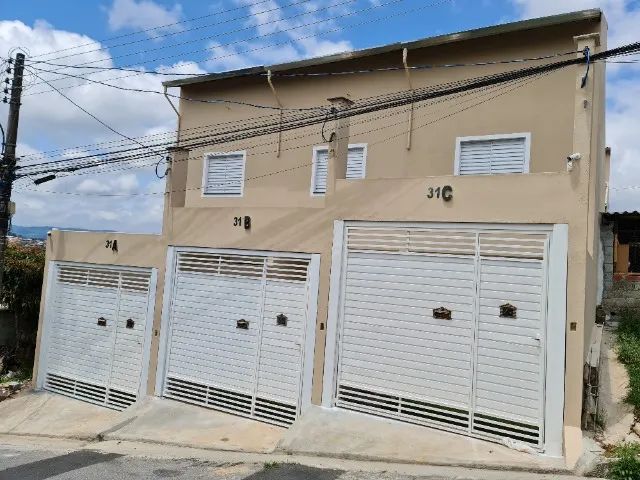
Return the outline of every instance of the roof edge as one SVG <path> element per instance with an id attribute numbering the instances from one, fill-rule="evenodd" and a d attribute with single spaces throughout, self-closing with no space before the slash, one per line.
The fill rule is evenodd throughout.
<path id="1" fill-rule="evenodd" d="M 400 42 L 364 49 L 344 52 L 285 63 L 265 66 L 256 66 L 242 69 L 172 80 L 163 82 L 164 87 L 179 87 L 188 85 L 256 74 L 260 73 L 284 71 L 368 57 L 406 48 L 409 50 L 429 47 L 511 33 L 589 20 L 601 20 L 603 14 L 601 9 L 596 8 L 549 16 L 541 17 L 485 27 L 453 33 L 430 37 L 408 42 Z"/>

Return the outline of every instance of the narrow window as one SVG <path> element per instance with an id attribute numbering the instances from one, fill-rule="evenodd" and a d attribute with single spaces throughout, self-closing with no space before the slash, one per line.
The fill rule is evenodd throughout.
<path id="1" fill-rule="evenodd" d="M 327 172 L 328 162 L 328 148 L 324 147 L 316 147 L 314 150 L 312 176 L 311 192 L 315 195 L 322 195 L 326 193 Z M 346 179 L 360 179 L 365 178 L 366 164 L 366 145 L 350 145 L 348 152 Z"/>
<path id="2" fill-rule="evenodd" d="M 246 152 L 233 152 L 231 153 L 213 153 L 205 155 L 203 182 L 203 194 L 209 196 L 243 196 L 244 178 Z"/>
<path id="3" fill-rule="evenodd" d="M 529 165 L 530 134 L 512 134 L 481 137 L 462 137 L 457 139 L 455 175 L 482 175 L 516 173 L 529 173 Z"/>

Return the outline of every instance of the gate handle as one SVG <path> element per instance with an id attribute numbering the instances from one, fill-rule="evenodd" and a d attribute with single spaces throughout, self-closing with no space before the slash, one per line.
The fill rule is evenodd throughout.
<path id="1" fill-rule="evenodd" d="M 107 326 L 107 322 L 106 318 L 102 317 L 99 317 L 97 321 L 97 325 L 100 326 Z"/>
<path id="2" fill-rule="evenodd" d="M 241 320 L 237 320 L 236 324 L 236 328 L 248 330 L 249 326 L 249 322 L 248 321 L 244 319 L 239 319 Z"/>

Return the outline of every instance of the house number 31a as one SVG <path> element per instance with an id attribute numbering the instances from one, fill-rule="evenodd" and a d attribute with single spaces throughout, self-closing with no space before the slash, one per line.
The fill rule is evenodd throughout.
<path id="1" fill-rule="evenodd" d="M 453 190 L 451 186 L 447 185 L 441 187 L 427 187 L 427 198 L 431 199 L 434 198 L 440 199 L 441 198 L 445 201 L 450 201 L 453 197 Z"/>

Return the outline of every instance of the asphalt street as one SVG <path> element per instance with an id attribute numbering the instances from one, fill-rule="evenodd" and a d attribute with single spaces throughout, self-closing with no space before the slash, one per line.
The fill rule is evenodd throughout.
<path id="1" fill-rule="evenodd" d="M 43 480 L 47 479 L 66 480 L 104 480 L 127 479 L 146 480 L 169 479 L 192 480 L 200 479 L 225 480 L 335 480 L 345 472 L 337 470 L 326 470 L 292 464 L 276 464 L 214 463 L 195 460 L 163 460 L 132 457 L 114 453 L 104 453 L 85 449 L 63 454 L 38 450 L 21 450 L 11 447 L 0 447 L 0 480 Z"/>
<path id="2" fill-rule="evenodd" d="M 271 456 L 192 450 L 176 447 L 116 441 L 92 443 L 38 438 L 13 437 L 3 436 L 0 440 L 0 480 L 161 480 L 168 479 L 191 480 L 402 480 L 577 480 L 581 478 L 550 473 L 544 474 L 430 466 L 417 466 L 344 461 L 337 459 L 306 459 L 307 464 L 287 463 L 295 461 L 290 457 L 280 457 L 280 463 Z"/>

